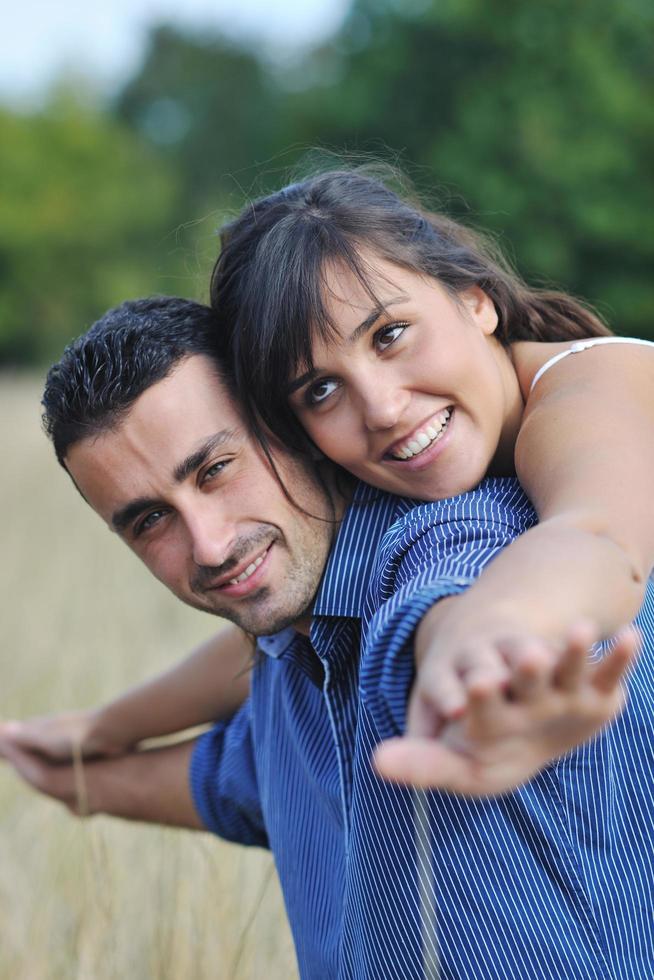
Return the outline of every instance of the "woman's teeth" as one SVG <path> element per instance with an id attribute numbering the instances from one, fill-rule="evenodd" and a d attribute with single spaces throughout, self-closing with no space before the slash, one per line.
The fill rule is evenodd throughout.
<path id="1" fill-rule="evenodd" d="M 446 428 L 451 415 L 451 409 L 445 409 L 432 419 L 424 429 L 420 430 L 406 443 L 391 454 L 393 459 L 406 460 L 418 455 L 433 443 L 441 438 Z"/>
<path id="2" fill-rule="evenodd" d="M 254 562 L 247 566 L 245 570 L 236 578 L 229 580 L 229 584 L 239 584 L 249 578 L 265 559 L 266 555 L 264 554 L 256 559 Z"/>

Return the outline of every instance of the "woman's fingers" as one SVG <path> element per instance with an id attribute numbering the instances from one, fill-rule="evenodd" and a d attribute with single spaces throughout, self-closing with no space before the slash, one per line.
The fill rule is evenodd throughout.
<path id="1" fill-rule="evenodd" d="M 639 633 L 634 627 L 627 627 L 616 636 L 613 647 L 604 657 L 601 661 L 593 665 L 591 682 L 596 691 L 602 694 L 609 695 L 620 685 L 628 670 L 635 661 L 641 645 L 641 638 Z"/>
<path id="2" fill-rule="evenodd" d="M 374 764 L 380 776 L 391 781 L 419 788 L 428 788 L 468 795 L 483 795 L 489 790 L 484 779 L 485 772 L 482 766 L 478 768 L 473 760 L 468 760 L 439 741 L 420 739 L 394 738 L 379 745 L 374 756 Z"/>
<path id="3" fill-rule="evenodd" d="M 497 645 L 511 671 L 509 690 L 512 700 L 524 703 L 535 701 L 542 696 L 547 687 L 551 685 L 552 676 L 556 661 L 551 645 L 539 638 L 523 637 L 504 640 Z"/>
<path id="4" fill-rule="evenodd" d="M 589 657 L 593 644 L 598 641 L 598 631 L 594 624 L 586 620 L 581 620 L 571 626 L 567 634 L 559 658 L 555 674 L 555 680 L 557 685 L 562 691 L 571 693 L 579 688 L 580 684 L 584 681 L 589 665 Z"/>
<path id="5" fill-rule="evenodd" d="M 472 645 L 446 658 L 440 653 L 435 653 L 432 660 L 425 658 L 419 670 L 407 713 L 407 734 L 418 737 L 433 735 L 439 731 L 443 724 L 460 717 L 467 710 L 470 690 L 487 688 L 502 692 L 508 683 L 510 672 L 495 644 L 489 642 Z"/>

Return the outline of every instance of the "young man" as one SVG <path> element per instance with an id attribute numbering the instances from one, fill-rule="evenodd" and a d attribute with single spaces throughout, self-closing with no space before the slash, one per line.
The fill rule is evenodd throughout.
<path id="1" fill-rule="evenodd" d="M 437 600 L 465 590 L 491 557 L 534 522 L 534 513 L 514 480 L 486 481 L 474 494 L 419 507 L 360 485 L 351 501 L 328 470 L 323 481 L 305 463 L 273 445 L 271 462 L 244 425 L 227 376 L 216 360 L 210 312 L 194 304 L 165 300 L 128 304 L 104 318 L 66 354 L 49 376 L 45 405 L 55 448 L 84 498 L 179 598 L 261 636 L 248 702 L 196 742 L 87 765 L 89 810 L 212 830 L 231 840 L 273 849 L 304 977 L 433 977 L 440 958 L 444 977 L 644 977 L 654 968 L 651 910 L 654 746 L 652 736 L 652 596 L 640 617 L 646 648 L 632 676 L 629 705 L 622 717 L 593 741 L 503 797 L 466 800 L 441 791 L 415 796 L 376 777 L 370 758 L 381 740 L 400 734 L 413 665 L 409 640 L 423 613 Z M 631 650 L 627 640 L 600 664 L 585 665 L 583 629 L 554 669 L 543 655 L 517 662 L 510 694 L 480 687 L 465 718 L 442 732 L 443 787 L 507 790 L 598 728 L 619 706 L 618 684 Z M 4 727 L 4 753 L 33 785 L 76 805 L 68 767 L 52 767 L 24 750 L 31 738 Z M 199 695 L 196 722 L 224 705 L 218 678 L 212 700 L 210 663 L 217 668 L 220 637 L 190 684 L 186 675 L 178 696 Z"/>

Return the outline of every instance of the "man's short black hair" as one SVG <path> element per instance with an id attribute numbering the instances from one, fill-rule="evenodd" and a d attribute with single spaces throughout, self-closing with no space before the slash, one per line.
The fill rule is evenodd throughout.
<path id="1" fill-rule="evenodd" d="M 201 304 L 175 297 L 157 296 L 144 299 L 130 300 L 110 310 L 84 334 L 67 346 L 61 358 L 48 372 L 42 401 L 44 429 L 53 443 L 58 460 L 65 467 L 65 457 L 72 444 L 117 425 L 137 398 L 151 386 L 168 376 L 181 360 L 191 355 L 204 354 L 214 361 L 218 375 L 230 386 L 211 309 Z"/>

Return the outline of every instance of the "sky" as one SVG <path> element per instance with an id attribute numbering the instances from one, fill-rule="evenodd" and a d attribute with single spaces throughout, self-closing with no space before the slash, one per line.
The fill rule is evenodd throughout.
<path id="1" fill-rule="evenodd" d="M 328 34 L 337 27 L 349 5 L 349 0 L 94 0 L 16 0 L 3 9 L 0 43 L 0 101 L 27 108 L 37 103 L 54 78 L 66 72 L 82 73 L 96 79 L 100 89 L 109 91 L 126 80 L 139 64 L 149 25 L 162 20 L 194 29 L 217 28 L 236 38 L 247 38 L 265 44 L 274 52 L 306 44 Z"/>

